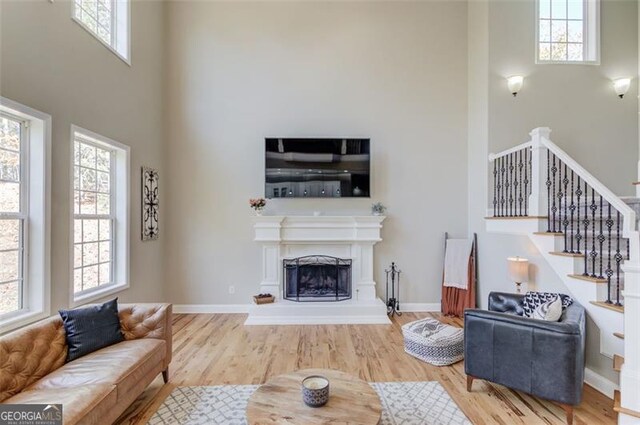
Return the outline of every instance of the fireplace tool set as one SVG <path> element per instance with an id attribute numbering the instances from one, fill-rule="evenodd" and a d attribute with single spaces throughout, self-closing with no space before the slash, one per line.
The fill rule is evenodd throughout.
<path id="1" fill-rule="evenodd" d="M 395 262 L 392 262 L 391 266 L 385 270 L 386 276 L 386 282 L 387 314 L 391 316 L 395 314 L 401 316 L 399 301 L 399 292 L 400 276 L 401 272 L 396 266 Z M 389 297 L 390 287 L 391 289 L 391 297 Z"/>

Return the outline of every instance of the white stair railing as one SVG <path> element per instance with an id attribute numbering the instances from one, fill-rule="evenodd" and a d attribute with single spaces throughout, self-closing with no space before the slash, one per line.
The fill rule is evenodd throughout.
<path id="1" fill-rule="evenodd" d="M 550 139 L 551 129 L 544 127 L 533 129 L 530 141 L 488 157 L 493 166 L 493 215 L 497 217 L 514 217 L 521 216 L 546 217 L 548 233 L 564 236 L 564 252 L 584 256 L 584 276 L 596 280 L 605 278 L 607 282 L 607 303 L 622 305 L 620 300 L 624 295 L 624 341 L 625 361 L 620 375 L 621 407 L 640 413 L 640 239 L 634 210 L 554 143 Z M 640 419 L 620 413 L 619 424 L 640 424 Z M 621 283 L 621 274 L 624 274 L 624 290 Z M 518 208 L 524 199 L 525 208 Z"/>

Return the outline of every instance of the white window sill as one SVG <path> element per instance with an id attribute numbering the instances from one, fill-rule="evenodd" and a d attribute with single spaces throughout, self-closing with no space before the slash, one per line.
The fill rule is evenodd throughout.
<path id="1" fill-rule="evenodd" d="M 105 297 L 121 292 L 129 288 L 131 286 L 127 283 L 122 284 L 106 286 L 87 293 L 83 294 L 77 296 L 73 295 L 73 299 L 71 301 L 71 306 L 76 307 L 92 302 Z"/>
<path id="2" fill-rule="evenodd" d="M 15 315 L 11 315 L 4 319 L 0 320 L 0 335 L 4 334 L 16 329 L 46 318 L 50 315 L 48 311 L 23 311 L 25 312 L 16 313 Z"/>

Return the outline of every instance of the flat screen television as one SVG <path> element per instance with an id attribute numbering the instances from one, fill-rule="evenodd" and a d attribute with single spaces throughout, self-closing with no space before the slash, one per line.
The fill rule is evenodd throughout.
<path id="1" fill-rule="evenodd" d="M 370 197 L 370 139 L 313 138 L 265 138 L 265 198 L 317 198 Z"/>

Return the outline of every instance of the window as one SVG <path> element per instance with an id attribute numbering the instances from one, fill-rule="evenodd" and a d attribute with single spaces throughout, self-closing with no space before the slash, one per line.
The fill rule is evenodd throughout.
<path id="1" fill-rule="evenodd" d="M 50 128 L 50 116 L 4 98 L 0 98 L 0 333 L 48 316 L 49 267 L 48 258 L 49 217 L 47 197 L 48 187 Z"/>
<path id="2" fill-rule="evenodd" d="M 537 30 L 536 59 L 538 63 L 598 63 L 599 59 L 599 0 L 537 0 Z"/>
<path id="3" fill-rule="evenodd" d="M 73 285 L 74 303 L 101 296 L 128 287 L 128 260 L 127 256 L 128 236 L 128 147 L 78 127 L 73 127 Z"/>
<path id="4" fill-rule="evenodd" d="M 129 53 L 130 49 L 129 38 L 129 0 L 74 0 L 72 3 L 73 7 L 72 14 L 73 19 L 93 35 L 126 62 L 129 63 Z"/>
<path id="5" fill-rule="evenodd" d="M 24 229 L 27 215 L 25 194 L 26 189 L 21 171 L 24 166 L 24 161 L 22 157 L 26 154 L 26 133 L 25 123 L 18 119 L 5 114 L 0 114 L 0 315 L 16 312 L 23 308 L 23 293 L 24 275 L 22 266 L 26 258 L 25 253 Z"/>

